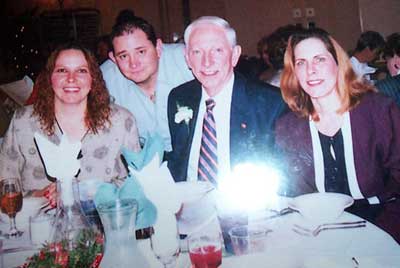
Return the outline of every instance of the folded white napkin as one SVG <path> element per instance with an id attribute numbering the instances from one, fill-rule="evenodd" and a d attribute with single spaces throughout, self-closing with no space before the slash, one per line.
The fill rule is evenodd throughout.
<path id="1" fill-rule="evenodd" d="M 129 168 L 131 175 L 135 176 L 141 185 L 146 196 L 157 208 L 157 218 L 153 227 L 155 232 L 152 239 L 159 241 L 158 246 L 163 251 L 173 250 L 179 247 L 177 224 L 175 214 L 180 210 L 182 203 L 181 195 L 179 195 L 178 188 L 171 175 L 167 166 L 167 161 L 160 165 L 159 155 L 156 153 L 151 161 L 139 171 L 129 166 Z"/>
<path id="2" fill-rule="evenodd" d="M 24 76 L 23 79 L 19 80 L 9 83 L 0 85 L 0 89 L 18 104 L 21 106 L 25 105 L 24 104 L 31 94 L 33 89 L 33 82 L 28 76 Z"/>
<path id="3" fill-rule="evenodd" d="M 153 202 L 157 208 L 157 211 L 163 211 L 163 213 L 174 215 L 180 209 L 182 202 L 181 196 L 179 193 L 178 188 L 171 175 L 167 166 L 167 162 L 163 162 L 160 167 L 160 163 L 158 154 L 155 154 L 152 160 L 145 166 L 139 171 L 129 167 L 130 173 L 137 178 L 140 183 L 147 198 Z"/>
<path id="4" fill-rule="evenodd" d="M 53 177 L 57 178 L 57 180 L 61 182 L 61 197 L 65 205 L 72 205 L 73 203 L 72 181 L 74 177 L 78 172 L 80 168 L 80 162 L 77 157 L 81 148 L 81 142 L 71 142 L 68 138 L 66 134 L 62 135 L 60 144 L 58 145 L 51 142 L 45 137 L 36 131 L 34 137 L 44 164 L 47 174 Z"/>

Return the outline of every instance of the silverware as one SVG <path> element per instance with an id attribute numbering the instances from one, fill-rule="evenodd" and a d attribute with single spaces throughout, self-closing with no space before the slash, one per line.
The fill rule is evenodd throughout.
<path id="1" fill-rule="evenodd" d="M 299 212 L 296 210 L 294 210 L 288 207 L 286 208 L 285 208 L 279 211 L 275 210 L 270 210 L 276 213 L 275 215 L 270 216 L 263 218 L 263 220 L 267 220 L 283 216 L 296 212 Z"/>
<path id="2" fill-rule="evenodd" d="M 354 268 L 358 268 L 359 267 L 359 263 L 355 257 L 352 257 L 353 265 L 354 263 Z"/>
<path id="3" fill-rule="evenodd" d="M 292 229 L 295 232 L 302 235 L 309 236 L 316 236 L 321 232 L 327 230 L 348 229 L 355 228 L 366 227 L 366 222 L 367 221 L 364 220 L 360 221 L 348 222 L 330 223 L 322 224 L 316 227 L 315 229 L 311 230 L 305 227 L 295 224 L 294 225 Z"/>

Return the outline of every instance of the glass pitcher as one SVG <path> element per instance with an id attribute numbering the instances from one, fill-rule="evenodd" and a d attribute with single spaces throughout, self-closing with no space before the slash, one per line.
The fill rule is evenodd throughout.
<path id="1" fill-rule="evenodd" d="M 74 179 L 57 180 L 57 210 L 51 233 L 51 241 L 56 244 L 61 242 L 66 244 L 65 246 L 67 250 L 71 250 L 75 248 L 80 235 L 81 231 L 92 229 L 85 216 L 82 212 L 78 197 L 78 180 L 74 178 Z"/>
<path id="2" fill-rule="evenodd" d="M 135 233 L 135 225 L 137 208 L 138 204 L 136 200 L 132 199 L 116 199 L 118 200 L 97 205 L 97 209 L 103 226 L 105 237 L 105 243 L 104 254 L 99 267 L 104 268 L 149 267 L 149 265 L 147 261 L 138 248 Z"/>

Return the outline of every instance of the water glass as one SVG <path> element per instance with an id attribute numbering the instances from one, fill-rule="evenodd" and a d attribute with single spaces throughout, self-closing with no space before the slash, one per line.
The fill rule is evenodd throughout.
<path id="1" fill-rule="evenodd" d="M 248 216 L 247 214 L 237 213 L 223 213 L 219 212 L 218 217 L 224 243 L 225 251 L 231 254 L 235 254 L 234 253 L 232 245 L 231 236 L 229 235 L 229 231 L 233 228 L 246 225 L 248 224 Z"/>
<path id="2" fill-rule="evenodd" d="M 243 255 L 256 252 L 261 252 L 265 250 L 267 234 L 273 231 L 261 225 L 246 225 L 244 226 L 240 226 L 232 228 L 229 232 L 230 237 L 232 244 L 233 251 L 235 255 Z"/>
<path id="3" fill-rule="evenodd" d="M 37 247 L 40 247 L 47 242 L 50 242 L 51 237 L 52 223 L 53 225 L 54 216 L 45 214 L 43 213 L 44 214 L 39 214 L 35 216 L 30 216 L 29 219 L 29 229 L 30 239 L 32 244 Z"/>

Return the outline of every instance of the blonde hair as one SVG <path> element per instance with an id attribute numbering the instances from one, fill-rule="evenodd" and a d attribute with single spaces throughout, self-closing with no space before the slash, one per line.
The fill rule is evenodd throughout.
<path id="1" fill-rule="evenodd" d="M 311 115 L 313 120 L 318 121 L 318 116 L 315 112 L 310 96 L 302 89 L 295 74 L 294 59 L 295 59 L 294 50 L 297 45 L 303 40 L 311 38 L 315 38 L 323 42 L 327 50 L 333 57 L 338 66 L 337 89 L 341 102 L 341 106 L 338 111 L 340 114 L 350 110 L 355 107 L 366 93 L 376 91 L 374 87 L 357 78 L 346 52 L 343 49 L 327 32 L 321 29 L 315 28 L 302 30 L 295 33 L 290 37 L 284 58 L 284 68 L 281 79 L 281 88 L 283 97 L 290 109 L 302 117 L 307 117 Z"/>

